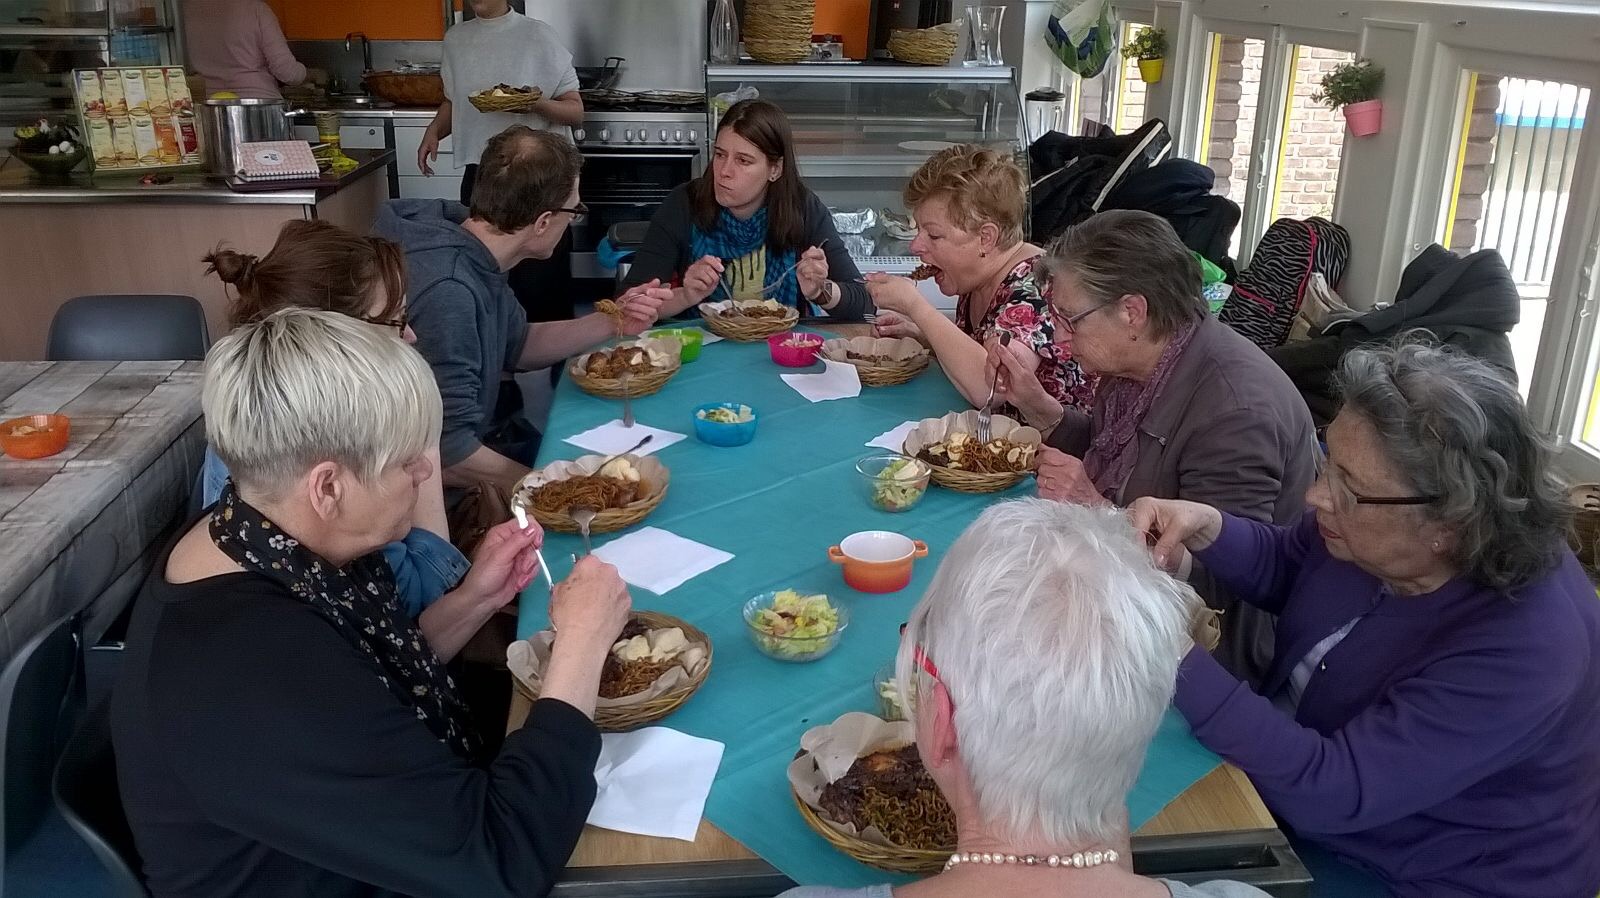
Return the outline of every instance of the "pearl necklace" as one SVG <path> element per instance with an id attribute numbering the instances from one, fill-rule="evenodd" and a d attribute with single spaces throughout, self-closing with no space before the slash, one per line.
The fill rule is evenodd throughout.
<path id="1" fill-rule="evenodd" d="M 1044 866 L 1052 868 L 1088 868 L 1118 861 L 1119 855 L 1117 851 L 1108 849 L 1085 852 L 1076 852 L 1071 855 L 1022 855 L 982 852 L 959 852 L 951 856 L 943 868 L 947 871 L 962 863 L 1023 865 L 1028 866 Z"/>

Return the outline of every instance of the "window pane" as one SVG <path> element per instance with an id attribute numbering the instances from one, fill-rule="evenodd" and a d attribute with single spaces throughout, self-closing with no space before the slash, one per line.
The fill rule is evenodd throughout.
<path id="1" fill-rule="evenodd" d="M 1576 85 L 1522 78 L 1502 73 L 1468 72 L 1465 107 L 1444 238 L 1445 246 L 1460 253 L 1496 248 L 1512 270 L 1522 299 L 1521 318 L 1511 335 L 1520 385 L 1525 396 L 1531 382 L 1570 191 L 1590 90 Z"/>
<path id="2" fill-rule="evenodd" d="M 1210 69 L 1207 86 L 1207 100 L 1201 144 L 1203 160 L 1216 174 L 1215 193 L 1225 195 L 1243 208 L 1249 193 L 1252 164 L 1252 147 L 1258 120 L 1265 41 L 1213 33 L 1211 38 Z M 1230 256 L 1239 258 L 1244 228 L 1235 229 L 1230 249 Z"/>
<path id="3" fill-rule="evenodd" d="M 1142 79 L 1136 59 L 1121 58 L 1119 51 L 1118 58 L 1121 63 L 1115 130 L 1122 134 L 1130 133 L 1138 129 L 1146 120 L 1146 105 L 1147 86 Z M 1137 35 L 1151 27 L 1144 24 L 1128 22 L 1122 26 L 1123 32 L 1119 47 L 1124 46 Z"/>
<path id="4" fill-rule="evenodd" d="M 1294 63 L 1287 110 L 1287 126 L 1281 146 L 1274 193 L 1272 219 L 1283 217 L 1304 218 L 1315 216 L 1331 219 L 1337 188 L 1342 146 L 1346 131 L 1341 114 L 1310 98 L 1319 92 L 1322 78 L 1336 66 L 1354 60 L 1354 53 L 1309 46 L 1296 46 L 1291 58 Z"/>

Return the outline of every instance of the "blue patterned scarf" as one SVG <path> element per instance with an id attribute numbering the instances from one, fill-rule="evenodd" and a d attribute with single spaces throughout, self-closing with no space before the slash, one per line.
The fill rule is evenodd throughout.
<path id="1" fill-rule="evenodd" d="M 726 209 L 719 209 L 716 228 L 710 233 L 704 232 L 696 224 L 691 231 L 691 255 L 696 260 L 708 255 L 721 259 L 727 266 L 754 253 L 767 242 L 768 211 L 764 206 L 748 220 L 740 221 Z M 790 307 L 797 307 L 801 299 L 797 277 L 791 269 L 797 257 L 793 249 L 774 254 L 769 247 L 766 254 L 764 296 Z M 709 297 L 710 301 L 730 298 L 727 290 L 718 289 Z"/>

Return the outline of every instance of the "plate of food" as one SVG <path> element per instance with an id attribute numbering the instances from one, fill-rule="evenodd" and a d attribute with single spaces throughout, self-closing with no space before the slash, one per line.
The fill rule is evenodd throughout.
<path id="1" fill-rule="evenodd" d="M 590 528 L 591 533 L 612 532 L 639 523 L 662 502 L 670 481 L 669 470 L 655 457 L 627 454 L 607 460 L 605 456 L 591 455 L 568 461 L 555 461 L 525 476 L 514 488 L 512 502 L 524 506 L 545 529 L 574 534 L 580 530 L 570 513 L 573 508 L 586 507 L 598 509 Z"/>
<path id="2" fill-rule="evenodd" d="M 799 310 L 770 299 L 756 300 L 725 300 L 700 304 L 699 310 L 708 327 L 714 332 L 728 339 L 744 342 L 755 342 L 792 329 L 799 318 Z"/>
<path id="3" fill-rule="evenodd" d="M 933 481 L 947 488 L 970 493 L 996 492 L 1014 486 L 1037 468 L 1039 449 L 1043 441 L 1039 431 L 1004 415 L 991 415 L 991 439 L 985 444 L 976 439 L 978 411 L 968 410 L 922 420 L 906 438 L 903 454 L 924 461 L 930 466 Z"/>
<path id="4" fill-rule="evenodd" d="M 809 662 L 824 657 L 836 647 L 843 632 L 848 625 L 848 612 L 830 601 L 827 595 L 791 589 L 762 593 L 746 602 L 743 613 L 752 641 L 761 652 L 777 660 L 789 662 Z"/>
<path id="5" fill-rule="evenodd" d="M 607 398 L 639 397 L 657 393 L 681 366 L 681 345 L 675 337 L 658 337 L 624 342 L 613 347 L 582 354 L 574 358 L 569 366 L 569 373 L 578 387 L 588 393 Z"/>
<path id="6" fill-rule="evenodd" d="M 940 869 L 956 847 L 955 815 L 919 759 L 912 725 L 904 721 L 891 722 L 862 712 L 849 712 L 827 725 L 810 729 L 802 737 L 798 754 L 787 770 L 793 799 L 804 821 L 831 844 L 859 862 L 885 870 L 906 873 L 931 873 Z"/>
<path id="7" fill-rule="evenodd" d="M 618 636 L 603 665 L 594 723 L 605 732 L 625 731 L 660 720 L 682 705 L 706 680 L 712 661 L 712 647 L 708 635 L 680 618 L 652 611 L 635 611 Z M 507 663 L 519 691 L 532 700 L 538 700 L 542 686 L 542 678 L 550 658 L 555 632 L 547 629 L 507 647 Z"/>
<path id="8" fill-rule="evenodd" d="M 542 91 L 536 86 L 514 86 L 504 83 L 499 83 L 494 86 L 469 95 L 469 101 L 479 112 L 506 112 L 525 113 L 533 110 L 535 104 L 542 99 Z"/>
<path id="9" fill-rule="evenodd" d="M 856 366 L 861 383 L 866 386 L 886 386 L 906 383 L 928 368 L 932 353 L 919 341 L 910 337 L 883 337 L 860 336 L 849 338 L 833 338 L 823 342 L 819 356 L 832 361 L 843 362 Z"/>

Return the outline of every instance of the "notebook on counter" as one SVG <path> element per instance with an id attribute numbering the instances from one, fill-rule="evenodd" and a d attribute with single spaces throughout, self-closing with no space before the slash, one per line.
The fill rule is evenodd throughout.
<path id="1" fill-rule="evenodd" d="M 242 180 L 248 182 L 315 179 L 319 177 L 317 162 L 308 142 L 299 140 L 245 142 L 240 145 L 237 176 Z"/>

